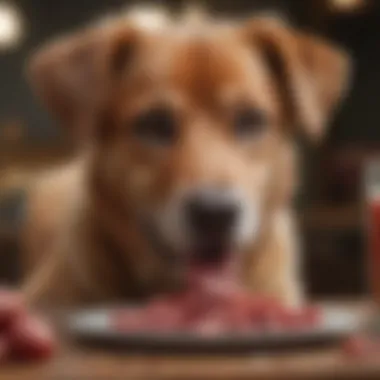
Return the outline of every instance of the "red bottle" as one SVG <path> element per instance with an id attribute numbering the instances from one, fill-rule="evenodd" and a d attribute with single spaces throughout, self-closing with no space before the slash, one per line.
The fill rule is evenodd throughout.
<path id="1" fill-rule="evenodd" d="M 375 302 L 380 306 L 380 196 L 379 198 L 370 200 L 369 209 L 369 223 L 368 227 L 369 243 L 369 275 L 370 289 L 374 297 Z"/>

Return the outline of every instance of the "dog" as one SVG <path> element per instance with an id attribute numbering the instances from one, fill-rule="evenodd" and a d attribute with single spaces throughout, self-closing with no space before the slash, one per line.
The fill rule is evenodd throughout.
<path id="1" fill-rule="evenodd" d="M 124 16 L 117 16 L 55 41 L 40 49 L 31 60 L 29 74 L 34 89 L 51 113 L 81 145 L 80 154 L 69 164 L 39 180 L 30 194 L 26 258 L 29 273 L 23 289 L 31 304 L 80 305 L 97 302 L 113 302 L 143 297 L 179 289 L 190 267 L 204 266 L 217 268 L 228 261 L 245 288 L 255 293 L 274 298 L 289 306 L 301 305 L 306 298 L 300 265 L 299 238 L 292 210 L 292 199 L 297 188 L 297 155 L 294 137 L 301 132 L 312 141 L 320 141 L 331 117 L 348 89 L 351 63 L 346 53 L 332 44 L 294 29 L 281 20 L 265 17 L 229 22 L 209 18 L 205 16 L 166 21 L 154 28 L 146 28 Z M 51 236 L 43 245 L 41 234 Z"/>

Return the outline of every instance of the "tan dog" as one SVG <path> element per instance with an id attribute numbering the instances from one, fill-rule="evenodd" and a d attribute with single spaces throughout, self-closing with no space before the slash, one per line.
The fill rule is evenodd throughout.
<path id="1" fill-rule="evenodd" d="M 55 42 L 38 52 L 31 65 L 31 77 L 38 93 L 56 117 L 79 138 L 86 142 L 81 157 L 58 173 L 52 173 L 38 184 L 31 196 L 29 226 L 29 261 L 34 270 L 24 290 L 33 302 L 53 302 L 70 304 L 111 301 L 157 293 L 178 286 L 189 264 L 217 265 L 228 259 L 238 265 L 241 278 L 252 291 L 276 297 L 289 305 L 299 304 L 304 296 L 298 266 L 299 254 L 290 203 L 296 183 L 293 137 L 299 126 L 313 139 L 318 139 L 347 85 L 350 64 L 343 52 L 315 38 L 299 33 L 277 21 L 259 18 L 238 24 L 207 20 L 171 22 L 153 31 L 139 27 L 120 17 Z M 37 230 L 43 230 L 43 223 L 53 238 L 39 253 Z M 46 222 L 36 223 L 34 216 L 48 215 Z M 51 214 L 46 200 L 56 206 Z"/>

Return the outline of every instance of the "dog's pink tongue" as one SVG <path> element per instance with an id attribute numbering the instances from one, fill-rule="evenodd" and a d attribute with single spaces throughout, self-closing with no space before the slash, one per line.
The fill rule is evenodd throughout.
<path id="1" fill-rule="evenodd" d="M 235 266 L 233 262 L 228 262 L 218 265 L 207 266 L 199 264 L 191 266 L 188 276 L 188 281 L 190 289 L 201 289 L 204 291 L 208 291 L 211 293 L 226 293 L 233 292 L 239 289 L 240 285 L 238 280 L 236 264 Z"/>

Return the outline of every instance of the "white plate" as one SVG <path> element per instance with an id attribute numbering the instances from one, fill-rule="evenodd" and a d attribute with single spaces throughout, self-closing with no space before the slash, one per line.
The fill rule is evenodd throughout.
<path id="1" fill-rule="evenodd" d="M 74 313 L 68 318 L 67 325 L 69 332 L 76 338 L 84 342 L 95 344 L 112 345 L 126 349 L 151 350 L 194 351 L 221 351 L 227 352 L 266 349 L 275 349 L 318 344 L 339 340 L 359 330 L 365 320 L 364 312 L 355 312 L 350 308 L 328 305 L 323 305 L 321 309 L 321 323 L 316 327 L 293 331 L 277 331 L 263 333 L 257 332 L 234 333 L 222 335 L 204 335 L 193 333 L 142 333 L 121 332 L 111 328 L 109 321 L 111 309 L 90 310 Z"/>

